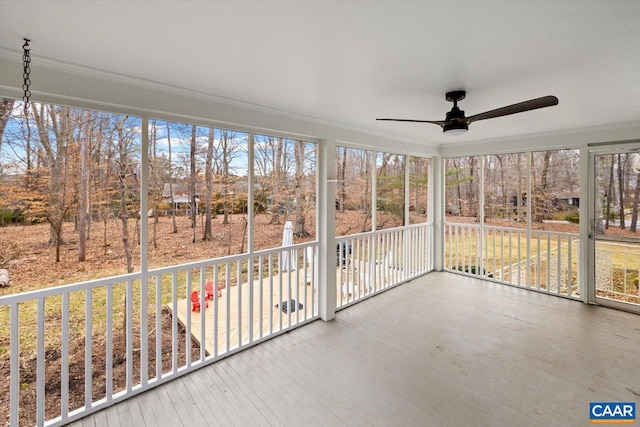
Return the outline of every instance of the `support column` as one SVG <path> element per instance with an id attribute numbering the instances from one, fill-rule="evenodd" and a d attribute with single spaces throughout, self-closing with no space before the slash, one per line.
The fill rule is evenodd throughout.
<path id="1" fill-rule="evenodd" d="M 336 304 L 336 273 L 335 258 L 336 254 L 335 221 L 336 155 L 336 142 L 332 140 L 321 140 L 318 146 L 318 179 L 317 216 L 319 251 L 319 274 L 318 278 L 319 284 L 319 312 L 321 319 L 327 321 L 335 318 Z"/>
<path id="2" fill-rule="evenodd" d="M 402 236 L 403 240 L 403 261 L 402 280 L 407 280 L 410 274 L 413 274 L 414 268 L 411 262 L 412 257 L 411 250 L 411 243 L 412 231 L 407 227 L 411 224 L 410 217 L 410 188 L 411 184 L 410 175 L 410 163 L 411 156 L 405 154 L 404 173 L 404 219 Z"/>
<path id="3" fill-rule="evenodd" d="M 444 266 L 444 220 L 445 205 L 444 164 L 445 159 L 439 156 L 432 157 L 431 167 L 429 173 L 429 197 L 430 201 L 428 209 L 428 215 L 431 219 L 433 224 L 432 249 L 434 271 L 442 271 Z"/>
<path id="4" fill-rule="evenodd" d="M 478 197 L 479 209 L 479 222 L 480 226 L 479 231 L 479 238 L 475 238 L 479 245 L 476 249 L 477 253 L 476 262 L 476 273 L 483 277 L 486 273 L 486 268 L 485 258 L 487 255 L 484 250 L 485 246 L 485 213 L 486 215 L 485 206 L 485 179 L 486 157 L 485 155 L 479 155 L 480 164 L 479 165 L 479 193 Z"/>
<path id="5" fill-rule="evenodd" d="M 140 269 L 141 273 L 140 278 L 140 286 L 141 290 L 140 295 L 141 312 L 140 325 L 140 337 L 148 337 L 148 268 L 148 222 L 149 218 L 148 213 L 149 206 L 148 201 L 149 175 L 149 117 L 141 117 L 141 132 L 140 191 Z M 140 345 L 140 379 L 142 387 L 146 387 L 148 383 L 148 345 Z"/>
<path id="6" fill-rule="evenodd" d="M 140 269 L 142 273 L 146 275 L 148 268 L 148 209 L 149 169 L 149 132 L 148 125 L 150 120 L 146 117 L 142 117 L 141 120 L 140 175 L 140 265 Z"/>
<path id="7" fill-rule="evenodd" d="M 254 189 L 254 185 L 255 179 L 254 175 L 255 143 L 255 134 L 251 131 L 248 135 L 248 161 L 247 180 L 248 190 L 247 213 L 247 226 L 248 228 L 247 233 L 248 239 L 247 243 L 248 253 L 254 253 L 254 231 L 255 227 L 254 220 L 254 202 L 255 198 Z"/>
<path id="8" fill-rule="evenodd" d="M 595 210 L 593 201 L 593 197 L 599 197 L 595 194 L 594 181 L 588 172 L 595 169 L 594 160 L 589 151 L 587 146 L 582 146 L 580 150 L 579 179 L 580 188 L 579 225 L 580 243 L 579 241 L 578 273 L 579 287 L 581 299 L 585 303 L 595 303 L 595 269 L 594 265 L 595 255 L 595 241 L 592 236 L 595 228 Z"/>

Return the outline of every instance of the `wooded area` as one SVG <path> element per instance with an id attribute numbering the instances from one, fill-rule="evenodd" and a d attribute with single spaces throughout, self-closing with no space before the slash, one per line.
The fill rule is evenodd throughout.
<path id="1" fill-rule="evenodd" d="M 516 153 L 484 156 L 484 214 L 486 223 L 523 228 L 526 224 L 527 206 L 531 202 L 531 222 L 538 229 L 546 229 L 551 221 L 559 221 L 574 225 L 571 231 L 578 232 L 580 198 L 579 165 L 581 161 L 578 150 L 550 150 L 529 153 Z M 595 191 L 596 233 L 611 234 L 613 229 L 619 229 L 614 234 L 637 233 L 638 223 L 638 206 L 640 202 L 640 154 L 622 152 L 617 154 L 596 155 Z M 473 222 L 478 221 L 480 210 L 480 156 L 446 159 L 446 214 L 450 220 Z M 528 187 L 529 172 L 531 183 Z M 526 194 L 529 187 L 531 194 Z"/>
<path id="2" fill-rule="evenodd" d="M 338 180 L 336 188 L 336 212 L 341 213 L 349 211 L 357 212 L 357 220 L 350 225 L 337 216 L 337 235 L 342 236 L 350 234 L 372 231 L 373 183 L 375 178 L 376 229 L 386 229 L 405 225 L 405 174 L 409 175 L 408 199 L 409 203 L 409 224 L 426 222 L 428 211 L 428 180 L 430 159 L 420 157 L 406 156 L 390 153 L 379 153 L 375 155 L 373 151 L 343 147 L 338 147 L 336 154 L 336 168 Z"/>
<path id="3" fill-rule="evenodd" d="M 54 259 L 60 262 L 60 250 L 68 240 L 76 243 L 78 262 L 87 261 L 87 241 L 101 240 L 105 254 L 112 250 L 108 232 L 113 233 L 110 223 L 115 221 L 120 224 L 121 243 L 124 251 L 124 273 L 135 269 L 133 247 L 140 243 L 141 217 L 149 217 L 149 245 L 158 248 L 158 224 L 161 217 L 172 218 L 171 233 L 179 234 L 177 216 L 190 218 L 190 244 L 209 240 L 216 249 L 214 256 L 242 253 L 247 251 L 248 175 L 248 135 L 242 132 L 155 120 L 149 121 L 149 138 L 148 212 L 141 212 L 141 118 L 34 102 L 26 112 L 21 101 L 3 99 L 1 105 L 0 142 L 0 226 L 48 223 L 48 244 L 55 249 Z M 270 215 L 269 224 L 282 224 L 285 219 L 293 219 L 297 238 L 312 238 L 315 232 L 316 148 L 313 143 L 268 136 L 256 136 L 254 146 L 254 213 Z M 20 239 L 18 235 L 11 242 L 5 243 L 0 264 L 10 262 L 19 251 Z M 278 247 L 280 242 L 256 228 L 255 249 Z M 221 226 L 213 227 L 218 214 L 222 216 Z M 230 226 L 235 220 L 240 222 L 242 231 Z M 149 265 L 160 266 L 152 258 Z M 73 224 L 72 231 L 63 224 Z"/>
<path id="4" fill-rule="evenodd" d="M 114 232 L 110 224 L 117 221 L 122 249 L 122 273 L 135 270 L 135 247 L 140 244 L 141 218 L 148 217 L 149 247 L 159 249 L 160 218 L 170 219 L 178 247 L 208 241 L 213 249 L 192 254 L 197 259 L 242 253 L 248 251 L 249 169 L 253 170 L 254 215 L 266 215 L 271 226 L 292 220 L 297 242 L 315 238 L 317 167 L 316 143 L 259 134 L 251 142 L 246 132 L 152 119 L 148 125 L 148 212 L 141 212 L 141 118 L 34 102 L 26 112 L 21 101 L 3 98 L 0 107 L 0 226 L 47 223 L 47 244 L 53 249 L 49 256 L 60 262 L 61 247 L 72 241 L 77 261 L 87 261 L 87 241 L 101 242 L 104 255 L 114 249 L 106 234 Z M 573 224 L 576 231 L 579 220 L 579 150 L 548 151 L 486 155 L 482 171 L 480 155 L 446 159 L 446 213 L 448 219 L 477 222 L 480 211 L 480 174 L 484 173 L 484 214 L 486 223 L 523 228 L 530 203 L 532 224 L 543 229 L 551 220 Z M 429 159 L 346 147 L 336 147 L 336 187 L 337 236 L 372 231 L 375 207 L 376 230 L 427 221 Z M 622 153 L 597 157 L 597 212 L 603 212 L 597 223 L 600 233 L 613 228 L 636 233 L 640 193 L 637 154 Z M 278 247 L 282 241 L 274 231 L 254 226 L 254 250 Z M 5 265 L 19 256 L 20 236 L 3 244 L 0 265 Z M 160 267 L 169 262 L 149 251 L 149 265 Z M 178 217 L 188 217 L 188 238 L 180 231 Z M 249 165 L 250 147 L 254 163 Z"/>
<path id="5" fill-rule="evenodd" d="M 25 271 L 14 266 L 25 259 L 51 257 L 57 263 L 68 262 L 71 250 L 77 263 L 104 262 L 106 256 L 121 256 L 121 267 L 115 270 L 110 262 L 109 275 L 134 271 L 138 267 L 142 225 L 141 218 L 148 221 L 148 265 L 153 268 L 169 265 L 172 261 L 161 254 L 182 251 L 190 257 L 176 257 L 185 262 L 246 252 L 248 248 L 249 221 L 254 221 L 253 251 L 281 246 L 283 223 L 289 218 L 293 223 L 296 242 L 314 239 L 316 231 L 317 156 L 315 143 L 267 135 L 256 135 L 251 142 L 246 132 L 152 119 L 148 123 L 148 163 L 147 212 L 141 212 L 142 150 L 142 120 L 137 117 L 34 102 L 26 112 L 21 101 L 3 98 L 0 113 L 0 227 L 35 226 L 28 231 L 42 233 L 42 223 L 48 226 L 46 247 L 27 248 L 18 235 L 10 234 L 0 253 L 0 265 L 14 272 Z M 427 221 L 428 159 L 341 147 L 336 152 L 339 181 L 336 194 L 337 236 L 372 231 L 373 205 L 376 209 L 377 229 L 396 227 L 405 223 L 405 173 L 409 174 L 409 223 Z M 253 190 L 253 218 L 248 217 L 249 185 Z M 175 235 L 169 241 L 159 233 Z M 250 168 L 253 174 L 253 184 L 248 183 Z M 195 244 L 199 250 L 186 249 Z M 250 150 L 254 162 L 250 166 Z"/>

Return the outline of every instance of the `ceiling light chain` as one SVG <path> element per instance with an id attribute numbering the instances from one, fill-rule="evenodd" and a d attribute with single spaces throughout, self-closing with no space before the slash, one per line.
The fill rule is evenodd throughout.
<path id="1" fill-rule="evenodd" d="M 31 84 L 30 75 L 30 64 L 31 60 L 30 55 L 30 48 L 29 44 L 30 40 L 24 37 L 23 52 L 23 85 L 22 87 L 24 92 L 23 96 L 24 108 L 24 112 L 25 116 L 27 116 L 30 103 L 30 99 L 31 93 L 29 88 Z"/>

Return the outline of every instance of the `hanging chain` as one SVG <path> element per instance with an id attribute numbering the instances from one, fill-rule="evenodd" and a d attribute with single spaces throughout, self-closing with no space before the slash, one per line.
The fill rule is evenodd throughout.
<path id="1" fill-rule="evenodd" d="M 30 55 L 30 48 L 29 44 L 30 40 L 24 37 L 23 52 L 23 89 L 24 93 L 23 97 L 24 107 L 24 112 L 25 116 L 27 116 L 30 103 L 30 99 L 31 93 L 29 88 L 31 84 L 30 77 L 30 64 L 31 60 Z"/>

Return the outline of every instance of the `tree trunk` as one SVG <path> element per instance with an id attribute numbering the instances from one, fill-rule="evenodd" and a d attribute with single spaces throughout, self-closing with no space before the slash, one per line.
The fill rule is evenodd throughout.
<path id="1" fill-rule="evenodd" d="M 205 223 L 203 237 L 204 241 L 213 241 L 212 230 L 212 205 L 213 183 L 213 160 L 214 142 L 215 138 L 214 129 L 210 127 L 209 132 L 206 159 L 205 179 L 206 183 L 205 201 L 204 199 L 205 207 L 204 205 L 205 215 Z"/>
<path id="2" fill-rule="evenodd" d="M 40 109 L 34 104 L 32 109 L 37 125 L 40 144 L 44 151 L 44 158 L 45 162 L 44 166 L 49 168 L 50 172 L 49 193 L 49 207 L 46 214 L 50 224 L 50 230 L 49 245 L 55 245 L 58 239 L 62 239 L 62 234 L 61 230 L 56 230 L 54 223 L 63 222 L 62 213 L 63 209 L 61 205 L 64 198 L 62 192 L 63 185 L 62 181 L 63 163 L 67 157 L 67 139 L 69 136 L 69 107 L 60 107 L 60 112 L 58 113 L 55 105 L 49 105 L 39 104 Z M 51 129 L 55 137 L 55 146 L 49 137 Z M 48 112 L 49 118 L 43 116 Z"/>
<path id="3" fill-rule="evenodd" d="M 281 179 L 282 171 L 283 149 L 283 142 L 282 138 L 276 138 L 276 144 L 275 157 L 272 163 L 273 165 L 273 184 L 272 201 L 273 199 L 272 214 L 270 224 L 280 224 L 279 212 L 281 207 L 281 190 L 282 186 Z"/>
<path id="4" fill-rule="evenodd" d="M 525 201 L 524 198 L 526 194 L 522 190 L 522 181 L 523 177 L 521 163 L 522 165 L 522 154 L 517 152 L 517 195 L 516 193 L 517 201 L 517 221 L 523 221 L 523 211 Z"/>
<path id="5" fill-rule="evenodd" d="M 158 190 L 161 184 L 159 178 L 159 169 L 157 153 L 157 129 L 156 122 L 154 119 L 151 123 L 150 148 L 152 147 L 152 152 L 150 158 L 150 177 L 152 180 L 152 187 L 153 219 L 154 217 L 152 232 L 152 242 L 155 249 L 158 249 L 157 238 L 157 228 L 159 221 L 159 200 L 160 196 Z"/>
<path id="6" fill-rule="evenodd" d="M 544 212 L 547 198 L 548 184 L 548 174 L 551 156 L 552 151 L 548 150 L 544 151 L 543 166 L 540 175 L 540 183 L 537 189 L 538 190 L 534 201 L 535 203 L 531 208 L 535 207 L 535 214 L 532 219 L 538 223 L 542 223 L 544 218 Z"/>
<path id="7" fill-rule="evenodd" d="M 244 253 L 244 249 L 245 241 L 247 240 L 248 222 L 246 216 L 242 216 L 243 224 L 243 234 L 242 232 L 243 237 L 241 240 L 241 244 L 239 253 Z"/>
<path id="8" fill-rule="evenodd" d="M 8 122 L 11 117 L 13 110 L 15 100 L 6 98 L 1 98 L 0 101 L 0 154 L 2 151 L 3 139 L 4 131 Z M 26 153 L 27 159 L 27 164 L 29 165 L 30 154 L 30 150 L 28 148 Z M 31 133 L 30 132 L 30 128 L 27 121 L 27 132 Z M 27 142 L 30 143 L 30 135 L 27 136 Z M 0 162 L 0 175 L 2 172 L 2 165 Z M 27 168 L 27 174 L 31 173 L 30 172 L 30 167 Z M 25 116 L 25 121 L 27 118 Z"/>
<path id="9" fill-rule="evenodd" d="M 91 134 L 88 123 L 85 128 L 85 132 L 81 140 L 81 154 L 80 177 L 80 200 L 78 212 L 78 261 L 82 262 L 86 260 L 87 225 L 89 182 L 89 158 Z"/>
<path id="10" fill-rule="evenodd" d="M 173 170 L 171 146 L 170 127 L 169 123 L 167 123 L 167 136 L 168 150 L 169 172 L 169 183 L 170 197 L 172 217 L 172 225 L 173 227 L 172 232 L 177 235 L 178 231 L 176 219 L 176 214 L 175 212 L 176 208 L 174 199 L 173 182 L 173 175 L 172 170 Z"/>
<path id="11" fill-rule="evenodd" d="M 605 221 L 605 229 L 609 229 L 609 225 L 611 214 L 611 201 L 614 197 L 613 193 L 614 187 L 614 170 L 615 162 L 612 156 L 610 159 L 610 175 L 609 180 L 608 193 L 606 196 L 606 205 L 605 214 L 606 212 Z"/>
<path id="12" fill-rule="evenodd" d="M 305 197 L 304 192 L 304 178 L 305 142 L 301 141 L 295 141 L 294 146 L 295 168 L 295 197 L 296 201 L 295 210 L 295 221 L 294 236 L 302 238 L 310 236 L 305 227 L 306 222 L 305 217 L 304 201 Z"/>
<path id="13" fill-rule="evenodd" d="M 475 188 L 476 159 L 475 157 L 469 157 L 469 181 L 467 185 L 467 198 L 468 206 L 468 216 L 473 217 L 478 217 L 479 213 L 477 199 L 477 192 Z"/>
<path id="14" fill-rule="evenodd" d="M 345 213 L 346 198 L 347 194 L 346 187 L 346 179 L 347 159 L 348 149 L 345 147 L 343 147 L 340 171 L 340 196 L 339 209 L 341 213 Z"/>
<path id="15" fill-rule="evenodd" d="M 0 101 L 0 153 L 2 149 L 2 144 L 4 131 L 12 113 L 15 101 L 13 99 L 3 98 Z"/>
<path id="16" fill-rule="evenodd" d="M 505 168 L 503 158 L 503 156 L 498 156 L 497 154 L 496 158 L 498 159 L 500 166 L 499 165 L 500 173 L 500 188 L 502 188 L 502 209 L 507 210 L 502 214 L 503 219 L 505 216 L 509 219 L 511 219 L 512 215 L 511 216 L 512 210 L 508 205 L 509 202 L 508 197 L 507 184 L 505 178 Z"/>
<path id="17" fill-rule="evenodd" d="M 633 197 L 632 215 L 630 227 L 630 231 L 635 233 L 637 231 L 638 209 L 638 205 L 640 201 L 640 173 L 636 175 L 636 184 Z"/>
<path id="18" fill-rule="evenodd" d="M 129 216 L 127 204 L 127 178 L 128 172 L 127 167 L 129 163 L 128 156 L 126 139 L 123 130 L 127 117 L 125 116 L 119 124 L 117 129 L 118 135 L 119 169 L 118 173 L 120 181 L 120 215 L 122 226 L 122 238 L 127 264 L 127 273 L 133 272 L 133 260 L 129 236 L 128 223 L 128 216 Z"/>
<path id="19" fill-rule="evenodd" d="M 623 164 L 621 154 L 617 154 L 618 162 L 618 168 L 617 172 L 619 191 L 619 203 L 620 229 L 623 230 L 626 228 L 625 222 L 624 201 L 624 191 L 623 168 Z"/>
<path id="20" fill-rule="evenodd" d="M 458 216 L 462 216 L 463 212 L 462 199 L 462 195 L 461 180 L 459 175 L 460 169 L 457 159 L 454 159 L 454 164 L 456 179 L 457 204 L 458 208 Z"/>
<path id="21" fill-rule="evenodd" d="M 229 220 L 229 209 L 230 211 L 229 200 L 230 195 L 229 192 L 229 138 L 228 132 L 223 130 L 221 133 L 222 166 L 223 170 L 223 183 L 224 187 L 223 194 L 224 197 L 223 202 L 223 225 L 228 225 L 230 221 Z"/>

